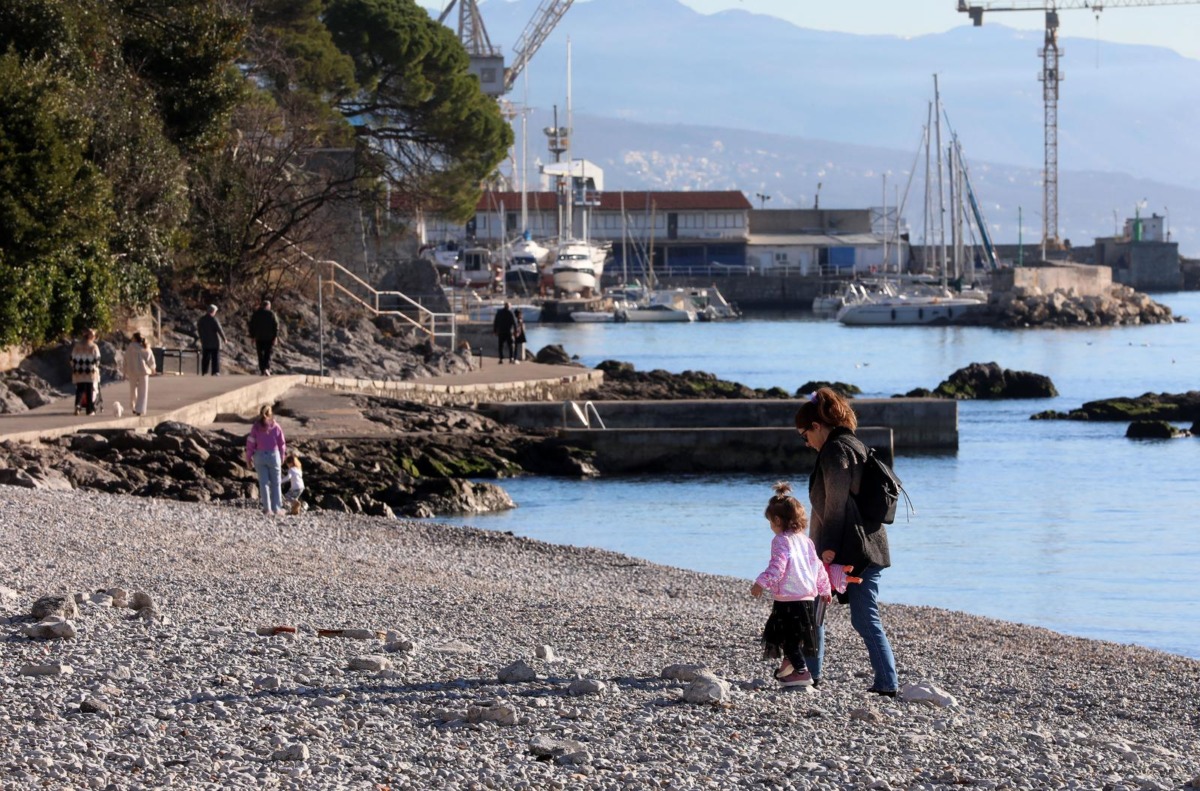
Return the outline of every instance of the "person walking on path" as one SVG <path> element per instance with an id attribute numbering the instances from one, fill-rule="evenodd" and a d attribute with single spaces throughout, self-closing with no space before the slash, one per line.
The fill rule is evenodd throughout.
<path id="1" fill-rule="evenodd" d="M 96 399 L 100 370 L 100 349 L 95 342 L 96 332 L 89 328 L 84 331 L 80 339 L 73 345 L 70 356 L 72 376 L 76 389 L 74 414 L 78 416 L 82 410 L 88 415 L 94 415 L 96 411 Z"/>
<path id="2" fill-rule="evenodd" d="M 862 580 L 847 587 L 852 626 L 864 640 L 874 675 L 870 692 L 892 697 L 897 694 L 898 680 L 893 653 L 880 616 L 878 597 L 881 572 L 891 565 L 887 531 L 883 524 L 864 524 L 853 496 L 860 486 L 868 450 L 855 435 L 857 417 L 847 401 L 831 389 L 823 386 L 802 404 L 795 416 L 796 428 L 806 443 L 818 452 L 815 468 L 808 483 L 812 508 L 811 537 L 823 562 L 853 567 L 852 575 Z M 816 680 L 821 677 L 824 649 L 824 631 L 819 629 L 817 656 L 810 659 L 808 667 Z"/>
<path id="3" fill-rule="evenodd" d="M 513 310 L 514 318 L 513 343 L 513 360 L 514 364 L 518 364 L 524 360 L 525 356 L 525 345 L 527 340 L 525 323 L 523 318 L 521 309 L 518 308 Z"/>
<path id="4" fill-rule="evenodd" d="M 258 477 L 260 504 L 264 514 L 275 515 L 282 514 L 283 510 L 281 487 L 281 461 L 287 451 L 283 430 L 274 419 L 272 407 L 264 404 L 259 411 L 259 416 L 254 422 L 246 439 L 245 457 L 248 464 L 255 469 Z"/>
<path id="5" fill-rule="evenodd" d="M 271 309 L 271 302 L 264 298 L 259 307 L 252 315 L 249 321 L 249 333 L 255 342 L 258 360 L 259 374 L 266 376 L 271 376 L 271 362 L 273 350 L 278 334 L 278 320 L 276 315 Z"/>
<path id="6" fill-rule="evenodd" d="M 783 659 L 775 677 L 782 687 L 813 686 L 814 679 L 807 666 L 805 655 L 816 655 L 816 634 L 824 608 L 818 608 L 817 601 L 825 603 L 831 600 L 830 580 L 812 542 L 805 534 L 807 521 L 803 505 L 792 496 L 789 483 L 775 483 L 775 494 L 769 501 L 764 513 L 775 536 L 772 541 L 770 563 L 751 586 L 750 595 L 758 599 L 767 590 L 773 597 L 772 611 L 762 634 L 764 659 Z"/>
<path id="7" fill-rule="evenodd" d="M 493 333 L 498 337 L 498 348 L 499 364 L 503 363 L 505 359 L 505 351 L 507 347 L 510 360 L 513 359 L 514 332 L 516 324 L 516 320 L 509 301 L 505 301 L 501 309 L 497 311 L 493 323 Z"/>
<path id="8" fill-rule="evenodd" d="M 130 342 L 125 349 L 124 362 L 124 375 L 129 383 L 130 391 L 129 405 L 134 415 L 142 415 L 146 413 L 148 404 L 148 386 L 150 377 L 155 373 L 155 361 L 152 350 L 148 346 L 140 332 L 134 332 Z"/>
<path id="9" fill-rule="evenodd" d="M 206 314 L 197 321 L 197 328 L 201 349 L 201 375 L 206 375 L 210 373 L 215 376 L 220 375 L 220 355 L 221 349 L 226 342 L 226 338 L 216 314 L 218 309 L 216 305 L 208 305 Z"/>

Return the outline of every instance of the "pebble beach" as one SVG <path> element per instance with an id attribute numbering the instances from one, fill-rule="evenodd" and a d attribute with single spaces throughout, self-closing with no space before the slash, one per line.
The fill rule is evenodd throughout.
<path id="1" fill-rule="evenodd" d="M 904 690 L 897 700 L 869 694 L 868 660 L 842 606 L 829 609 L 826 677 L 816 690 L 777 688 L 757 641 L 770 604 L 748 597 L 749 581 L 665 567 L 606 551 L 557 546 L 498 533 L 419 522 L 329 513 L 270 519 L 246 504 L 199 504 L 88 493 L 0 488 L 0 788 L 189 789 L 692 789 L 1200 789 L 1200 662 L 1169 654 L 1080 638 L 945 610 L 885 604 L 883 610 Z"/>

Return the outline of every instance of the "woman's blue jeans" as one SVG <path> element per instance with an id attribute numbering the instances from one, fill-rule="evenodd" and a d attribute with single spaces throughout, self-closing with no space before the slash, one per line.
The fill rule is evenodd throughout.
<path id="1" fill-rule="evenodd" d="M 879 578 L 883 570 L 880 566 L 872 565 L 858 574 L 863 580 L 859 583 L 851 583 L 847 586 L 852 626 L 862 638 L 867 649 L 874 675 L 873 689 L 889 691 L 899 689 L 894 657 L 879 614 L 878 599 Z M 824 625 L 819 629 L 818 656 L 806 658 L 809 669 L 815 679 L 819 679 L 822 673 L 824 654 Z"/>
<path id="2" fill-rule="evenodd" d="M 282 511 L 281 474 L 281 461 L 279 452 L 275 450 L 255 452 L 253 458 L 255 468 L 258 476 L 261 509 L 266 513 L 278 513 Z"/>

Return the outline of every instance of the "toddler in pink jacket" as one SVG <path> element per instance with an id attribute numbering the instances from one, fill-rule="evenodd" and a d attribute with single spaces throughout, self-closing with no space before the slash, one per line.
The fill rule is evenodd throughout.
<path id="1" fill-rule="evenodd" d="M 774 602 L 762 636 L 764 658 L 784 658 L 775 675 L 782 687 L 812 686 L 814 682 L 804 659 L 805 653 L 815 654 L 816 646 L 813 637 L 824 609 L 817 606 L 818 602 L 829 602 L 831 597 L 830 579 L 812 541 L 806 536 L 807 520 L 803 505 L 790 495 L 791 486 L 782 482 L 775 485 L 775 493 L 764 511 L 775 536 L 772 541 L 770 562 L 751 587 L 750 594 L 755 597 L 761 596 L 764 590 L 771 592 Z"/>

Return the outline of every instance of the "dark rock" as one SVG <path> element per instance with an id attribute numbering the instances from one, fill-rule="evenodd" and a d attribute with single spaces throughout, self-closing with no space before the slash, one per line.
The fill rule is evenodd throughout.
<path id="1" fill-rule="evenodd" d="M 562 346 L 557 344 L 552 344 L 544 347 L 538 351 L 535 357 L 535 361 L 542 364 L 561 365 L 570 365 L 573 361 Z"/>
<path id="2" fill-rule="evenodd" d="M 395 514 L 389 505 L 374 499 L 368 498 L 364 504 L 363 508 L 363 512 L 369 515 L 380 517 L 395 518 Z"/>
<path id="3" fill-rule="evenodd" d="M 926 388 L 916 388 L 898 397 L 915 398 L 925 398 L 934 397 L 934 392 Z"/>
<path id="4" fill-rule="evenodd" d="M 970 399 L 990 400 L 997 399 L 1014 399 L 1047 398 L 1057 396 L 1057 391 L 1049 378 L 1043 375 L 1027 372 L 1003 369 L 995 362 L 983 364 L 973 363 L 955 372 L 933 391 L 935 396 L 965 400 Z"/>
<path id="5" fill-rule="evenodd" d="M 582 397 L 591 400 L 655 400 L 788 398 L 789 394 L 781 388 L 754 389 L 738 383 L 720 379 L 713 374 L 689 370 L 676 374 L 661 370 L 638 372 L 631 363 L 608 360 L 596 366 L 606 375 L 602 385 L 584 393 Z"/>
<path id="6" fill-rule="evenodd" d="M 417 485 L 415 495 L 424 502 L 437 514 L 469 514 L 488 513 L 517 507 L 505 490 L 493 484 L 456 479 L 436 479 L 422 481 Z M 416 515 L 410 511 L 406 510 L 406 515 Z"/>
<path id="7" fill-rule="evenodd" d="M 73 451 L 95 455 L 103 455 L 109 446 L 109 440 L 101 435 L 93 434 L 75 434 L 67 438 L 68 446 Z"/>
<path id="8" fill-rule="evenodd" d="M 1129 425 L 1125 437 L 1133 439 L 1171 439 L 1176 437 L 1185 436 L 1185 432 L 1164 420 L 1138 420 Z"/>
<path id="9" fill-rule="evenodd" d="M 819 381 L 809 381 L 796 390 L 794 397 L 798 398 L 810 395 L 822 387 L 828 387 L 844 397 L 851 397 L 862 394 L 862 390 L 855 385 L 841 382 Z"/>
<path id="10" fill-rule="evenodd" d="M 594 465 L 595 452 L 571 446 L 556 438 L 551 438 L 528 446 L 521 450 L 518 456 L 518 461 L 525 470 L 537 474 L 576 477 L 594 477 L 600 473 Z"/>
<path id="11" fill-rule="evenodd" d="M 1156 420 L 1180 422 L 1200 421 L 1200 391 L 1190 391 L 1182 394 L 1156 393 L 1146 393 L 1135 398 L 1118 397 L 1087 402 L 1080 407 L 1065 413 L 1059 412 L 1038 413 L 1034 419 L 1060 419 L 1113 421 Z"/>
<path id="12" fill-rule="evenodd" d="M 341 497 L 337 495 L 327 494 L 320 498 L 319 505 L 321 509 L 339 512 L 350 513 L 351 509 L 348 503 Z"/>
<path id="13" fill-rule="evenodd" d="M 79 610 L 73 597 L 61 595 L 43 596 L 36 600 L 32 606 L 30 614 L 35 621 L 40 621 L 51 616 L 59 616 L 67 620 L 79 617 Z"/>

